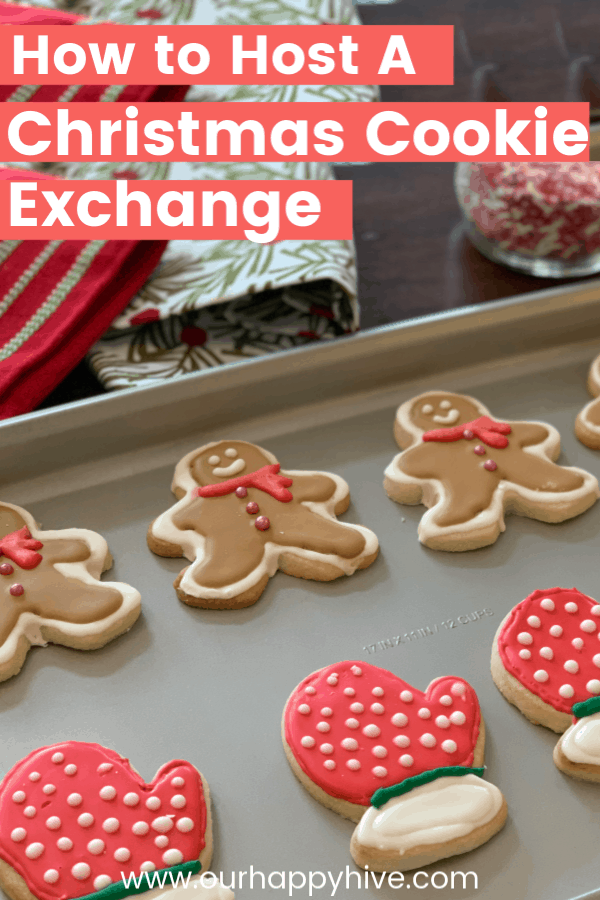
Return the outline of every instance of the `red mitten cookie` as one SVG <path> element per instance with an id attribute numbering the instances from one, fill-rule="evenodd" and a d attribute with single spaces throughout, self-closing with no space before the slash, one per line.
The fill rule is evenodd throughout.
<path id="1" fill-rule="evenodd" d="M 597 478 L 581 469 L 556 465 L 560 451 L 560 435 L 553 426 L 539 422 L 494 420 L 484 405 L 470 396 L 438 391 L 425 393 L 401 405 L 396 414 L 394 433 L 402 452 L 395 456 L 385 473 L 384 487 L 389 497 L 397 502 L 415 505 L 421 503 L 429 508 L 419 524 L 419 540 L 430 548 L 453 551 L 471 550 L 494 543 L 505 527 L 504 516 L 509 512 L 552 523 L 561 522 L 580 514 L 593 505 L 600 495 Z"/>
<path id="2" fill-rule="evenodd" d="M 141 607 L 139 592 L 127 584 L 100 581 L 101 573 L 112 565 L 112 559 L 103 536 L 89 530 L 74 528 L 51 531 L 41 531 L 32 516 L 25 510 L 7 503 L 0 503 L 0 594 L 2 598 L 0 624 L 0 681 L 9 678 L 20 670 L 31 645 L 46 645 L 49 641 L 78 649 L 96 649 L 129 629 L 139 616 Z"/>
<path id="3" fill-rule="evenodd" d="M 336 474 L 308 471 L 281 471 L 276 458 L 266 450 L 244 441 L 223 441 L 206 445 L 186 455 L 176 466 L 172 489 L 179 501 L 150 525 L 147 542 L 152 551 L 163 556 L 184 556 L 193 563 L 181 572 L 175 583 L 179 598 L 190 605 L 211 608 L 240 608 L 255 603 L 277 570 L 302 578 L 327 581 L 369 566 L 378 554 L 378 542 L 374 533 L 363 526 L 338 522 L 336 516 L 348 508 L 350 497 L 348 484 Z"/>
<path id="4" fill-rule="evenodd" d="M 481 779 L 485 736 L 476 693 L 465 680 L 454 677 L 438 678 L 422 693 L 388 671 L 360 662 L 345 661 L 327 667 L 308 676 L 294 691 L 285 706 L 282 729 L 285 752 L 297 778 L 320 803 L 359 823 L 351 840 L 351 852 L 356 864 L 376 871 L 409 870 L 474 848 L 485 842 L 503 826 L 506 818 L 506 804 L 498 788 Z"/>
<path id="5" fill-rule="evenodd" d="M 212 831 L 208 787 L 202 775 L 189 763 L 177 759 L 162 766 L 151 783 L 147 784 L 122 756 L 95 743 L 65 742 L 34 751 L 11 770 L 0 785 L 0 884 L 13 900 L 73 900 L 85 896 L 115 900 L 159 886 L 178 885 L 177 875 L 186 876 L 208 868 L 212 854 Z M 201 884 L 191 884 L 199 900 L 225 900 L 231 893 L 205 893 Z M 173 890 L 167 894 L 174 900 Z"/>
<path id="6" fill-rule="evenodd" d="M 500 691 L 535 724 L 541 724 L 557 732 L 565 732 L 555 747 L 554 760 L 559 769 L 582 780 L 600 781 L 600 604 L 575 589 L 554 588 L 547 591 L 537 590 L 516 606 L 502 622 L 495 637 L 492 655 L 492 675 Z"/>
<path id="7" fill-rule="evenodd" d="M 586 405 L 577 416 L 575 428 L 575 433 L 580 441 L 592 449 L 600 449 L 600 354 L 592 363 L 588 375 L 587 385 L 589 393 L 595 398 Z"/>

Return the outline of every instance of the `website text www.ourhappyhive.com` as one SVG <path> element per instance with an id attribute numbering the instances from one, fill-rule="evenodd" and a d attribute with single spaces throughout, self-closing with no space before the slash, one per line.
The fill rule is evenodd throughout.
<path id="1" fill-rule="evenodd" d="M 208 888 L 219 884 L 232 890 L 281 892 L 281 897 L 355 897 L 357 892 L 383 888 L 440 891 L 444 890 L 460 892 L 478 890 L 478 875 L 473 871 L 429 871 L 418 870 L 405 873 L 397 872 L 374 873 L 369 870 L 359 872 L 349 866 L 335 872 L 318 870 L 305 871 L 279 870 L 269 872 L 256 869 L 251 865 L 249 869 L 218 873 L 207 871 L 198 878 L 192 878 L 191 873 L 173 872 L 169 870 L 161 872 L 121 873 L 124 885 L 135 893 L 148 889 L 184 888 L 192 891 L 199 886 Z"/>

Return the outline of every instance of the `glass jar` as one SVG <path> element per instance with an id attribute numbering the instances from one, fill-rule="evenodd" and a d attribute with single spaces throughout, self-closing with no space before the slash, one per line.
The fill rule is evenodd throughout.
<path id="1" fill-rule="evenodd" d="M 477 249 L 490 259 L 531 275 L 554 278 L 586 276 L 600 271 L 600 162 L 549 163 L 519 162 L 470 163 L 461 161 L 455 168 L 455 192 L 465 220 L 468 236 Z"/>

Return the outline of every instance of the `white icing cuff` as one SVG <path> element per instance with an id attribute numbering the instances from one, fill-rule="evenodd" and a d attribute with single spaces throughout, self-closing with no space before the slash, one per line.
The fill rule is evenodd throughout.
<path id="1" fill-rule="evenodd" d="M 383 851 L 396 850 L 400 857 L 413 848 L 421 845 L 444 844 L 466 835 L 491 821 L 499 812 L 503 803 L 502 793 L 495 786 L 473 774 L 468 774 L 461 776 L 447 776 L 414 788 L 409 792 L 390 800 L 378 809 L 371 807 L 366 811 L 357 827 L 356 836 L 361 845 Z"/>
<path id="2" fill-rule="evenodd" d="M 565 756 L 572 762 L 578 764 L 584 764 L 600 766 L 600 711 L 591 715 L 580 718 L 568 728 L 559 741 L 559 746 Z"/>
<path id="3" fill-rule="evenodd" d="M 175 887 L 166 887 L 169 882 L 165 881 L 165 888 L 151 890 L 139 895 L 141 900 L 190 900 L 234 900 L 234 893 L 228 888 L 221 885 L 219 881 L 212 878 L 210 872 L 193 876 L 185 886 L 179 885 Z"/>

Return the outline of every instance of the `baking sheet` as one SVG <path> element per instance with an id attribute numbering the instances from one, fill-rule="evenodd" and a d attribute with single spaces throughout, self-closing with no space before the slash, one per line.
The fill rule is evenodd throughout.
<path id="1" fill-rule="evenodd" d="M 211 868 L 228 880 L 243 871 L 343 873 L 335 897 L 398 897 L 398 889 L 357 886 L 349 853 L 352 824 L 316 803 L 292 776 L 278 737 L 281 713 L 289 692 L 309 672 L 340 659 L 357 658 L 387 668 L 422 689 L 438 675 L 457 674 L 476 687 L 487 726 L 486 777 L 502 789 L 510 807 L 504 831 L 476 851 L 432 866 L 429 870 L 477 872 L 478 889 L 426 889 L 418 896 L 494 900 L 567 900 L 579 895 L 599 896 L 600 787 L 566 778 L 552 764 L 553 733 L 532 725 L 499 695 L 488 672 L 492 638 L 503 615 L 536 587 L 573 586 L 600 599 L 600 503 L 576 520 L 556 526 L 510 517 L 505 534 L 491 547 L 462 555 L 433 552 L 417 544 L 416 527 L 424 508 L 396 505 L 382 491 L 383 470 L 397 450 L 391 434 L 395 406 L 420 391 L 436 387 L 473 393 L 499 417 L 544 419 L 558 427 L 564 440 L 562 462 L 583 467 L 600 476 L 600 455 L 578 443 L 573 432 L 574 417 L 587 400 L 585 381 L 589 362 L 600 349 L 600 285 L 591 282 L 578 293 L 544 292 L 529 305 L 494 304 L 464 316 L 443 316 L 305 352 L 236 369 L 211 380 L 195 378 L 166 394 L 161 387 L 14 420 L 0 427 L 0 467 L 3 499 L 26 506 L 46 528 L 84 526 L 105 534 L 116 559 L 113 578 L 133 583 L 142 593 L 143 616 L 130 633 L 99 651 L 83 653 L 59 647 L 32 650 L 21 674 L 0 686 L 0 767 L 3 772 L 35 747 L 69 738 L 97 741 L 124 753 L 148 780 L 168 758 L 186 757 L 203 771 L 211 786 L 215 816 L 215 857 Z M 177 601 L 171 583 L 183 563 L 153 556 L 144 544 L 148 522 L 172 502 L 169 487 L 174 463 L 189 449 L 222 436 L 263 442 L 287 468 L 335 470 L 350 482 L 353 504 L 344 519 L 373 527 L 381 541 L 381 556 L 371 568 L 327 585 L 276 575 L 255 607 L 233 612 L 194 610 Z M 263 891 L 259 875 L 250 890 L 247 873 L 236 898 L 291 896 L 277 875 Z M 331 897 L 330 886 L 313 892 L 314 897 Z M 277 382 L 272 379 L 274 365 L 285 365 Z M 292 891 L 296 898 L 309 897 L 308 888 Z"/>

